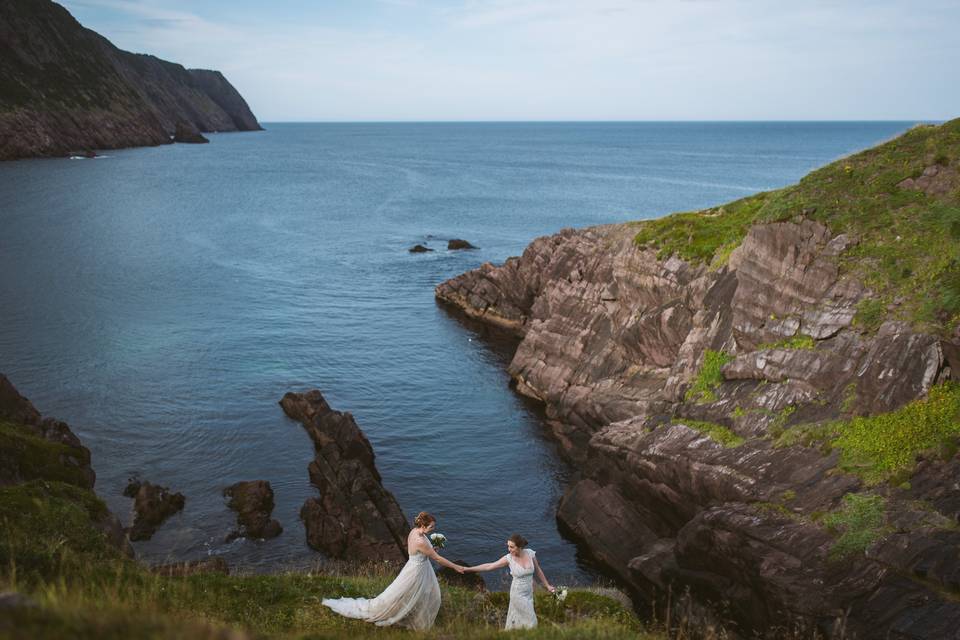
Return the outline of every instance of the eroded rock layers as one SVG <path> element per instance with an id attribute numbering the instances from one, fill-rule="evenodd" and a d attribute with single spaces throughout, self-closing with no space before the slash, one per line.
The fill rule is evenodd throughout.
<path id="1" fill-rule="evenodd" d="M 280 402 L 287 416 L 302 423 L 314 444 L 315 456 L 308 469 L 311 482 L 319 491 L 320 495 L 305 501 L 300 514 L 306 528 L 308 545 L 333 557 L 358 561 L 373 560 L 406 560 L 406 537 L 409 531 L 409 525 L 395 498 L 384 486 L 376 467 L 373 449 L 351 414 L 333 410 L 317 389 L 303 393 L 287 393 Z"/>
<path id="2" fill-rule="evenodd" d="M 646 599 L 688 588 L 739 632 L 776 635 L 777 630 L 803 628 L 832 633 L 839 623 L 853 637 L 941 638 L 960 628 L 960 486 L 955 481 L 960 459 L 922 461 L 911 483 L 871 490 L 884 494 L 886 530 L 865 552 L 837 560 L 834 535 L 817 518 L 842 507 L 844 496 L 863 489 L 859 477 L 837 471 L 837 451 L 826 454 L 814 446 L 775 446 L 776 436 L 795 425 L 890 411 L 922 396 L 959 369 L 956 344 L 888 320 L 875 332 L 862 332 L 852 325 L 858 303 L 871 292 L 841 271 L 837 257 L 855 241 L 814 221 L 801 219 L 754 226 L 724 266 L 712 268 L 658 255 L 635 244 L 636 225 L 624 224 L 565 231 L 533 241 L 523 254 L 498 267 L 489 263 L 437 286 L 436 297 L 469 315 L 513 331 L 523 338 L 508 369 L 520 392 L 544 402 L 552 429 L 581 473 L 562 498 L 557 519 L 603 563 Z M 694 398 L 689 391 L 708 353 L 723 353 L 721 379 L 709 393 Z M 704 432 L 704 422 L 719 425 L 736 437 L 738 446 L 725 446 Z M 789 341 L 801 337 L 809 344 L 799 349 Z"/>

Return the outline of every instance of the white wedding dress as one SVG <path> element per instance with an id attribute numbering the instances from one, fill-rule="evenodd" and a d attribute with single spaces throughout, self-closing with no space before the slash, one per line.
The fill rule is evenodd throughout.
<path id="1" fill-rule="evenodd" d="M 344 617 L 360 619 L 374 623 L 379 626 L 400 626 L 418 630 L 425 630 L 432 627 L 440 607 L 441 597 L 437 577 L 428 557 L 417 550 L 409 559 L 393 582 L 379 595 L 373 599 L 353 598 L 323 599 L 321 603 Z"/>
<path id="2" fill-rule="evenodd" d="M 537 626 L 537 619 L 534 608 L 534 586 L 533 582 L 535 569 L 534 563 L 535 553 L 532 549 L 524 549 L 523 553 L 529 566 L 522 566 L 518 560 L 511 554 L 506 555 L 512 579 L 508 612 L 504 629 L 515 629 L 532 628 Z"/>

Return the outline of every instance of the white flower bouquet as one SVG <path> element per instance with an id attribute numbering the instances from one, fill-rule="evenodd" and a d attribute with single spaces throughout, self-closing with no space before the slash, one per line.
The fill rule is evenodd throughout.
<path id="1" fill-rule="evenodd" d="M 566 587 L 560 586 L 555 588 L 554 595 L 553 593 L 555 599 L 558 604 L 562 604 L 566 599 L 568 595 L 568 588 Z"/>
<path id="2" fill-rule="evenodd" d="M 432 533 L 429 537 L 431 543 L 435 549 L 440 549 L 445 547 L 447 539 L 443 534 L 439 533 Z"/>

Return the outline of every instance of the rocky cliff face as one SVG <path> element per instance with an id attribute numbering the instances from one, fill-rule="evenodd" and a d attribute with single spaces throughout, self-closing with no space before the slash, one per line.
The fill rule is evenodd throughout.
<path id="1" fill-rule="evenodd" d="M 193 70 L 147 55 L 134 54 L 117 49 L 106 39 L 80 25 L 64 8 L 47 0 L 7 0 L 0 4 L 0 159 L 61 155 L 84 149 L 104 149 L 169 143 L 177 124 L 184 123 L 202 131 L 247 131 L 261 129 L 243 98 L 218 71 Z"/>
<path id="2" fill-rule="evenodd" d="M 797 209 L 787 220 L 753 224 L 724 264 L 681 259 L 635 242 L 640 225 L 626 224 L 565 231 L 535 240 L 522 255 L 499 266 L 488 264 L 437 286 L 436 297 L 475 317 L 523 336 L 509 369 L 518 391 L 545 403 L 551 427 L 580 473 L 559 504 L 558 520 L 645 601 L 689 589 L 734 631 L 776 636 L 788 629 L 815 629 L 827 636 L 844 628 L 845 637 L 950 638 L 960 626 L 960 490 L 956 446 L 922 454 L 909 472 L 878 480 L 846 459 L 838 425 L 953 396 L 950 380 L 960 368 L 955 337 L 893 318 L 868 331 L 855 320 L 875 294 L 842 260 L 861 239 L 855 234 L 839 232 Z"/>

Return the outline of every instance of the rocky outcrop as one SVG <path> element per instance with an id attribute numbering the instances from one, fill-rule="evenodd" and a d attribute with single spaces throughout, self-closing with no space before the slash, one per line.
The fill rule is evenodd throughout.
<path id="1" fill-rule="evenodd" d="M 132 480 L 124 490 L 124 495 L 134 499 L 134 521 L 128 532 L 130 539 L 134 541 L 149 540 L 165 520 L 183 509 L 185 502 L 185 497 L 180 493 L 173 493 L 167 488 L 147 482 L 138 480 Z"/>
<path id="2" fill-rule="evenodd" d="M 58 479 L 89 489 L 94 487 L 96 476 L 90 464 L 91 459 L 90 452 L 73 432 L 66 423 L 52 418 L 43 418 L 29 400 L 22 396 L 4 375 L 0 373 L 0 421 L 8 423 L 12 429 L 23 429 L 47 441 L 64 445 L 57 458 L 59 469 L 54 470 Z M 0 484 L 20 483 L 31 479 L 49 477 L 51 469 L 36 466 L 32 457 L 23 458 L 12 446 L 0 452 Z"/>
<path id="3" fill-rule="evenodd" d="M 421 244 L 417 244 L 412 247 L 409 250 L 410 253 L 423 253 L 435 251 Z"/>
<path id="4" fill-rule="evenodd" d="M 456 250 L 475 249 L 477 248 L 468 241 L 461 239 L 450 239 L 448 241 L 447 250 Z"/>
<path id="5" fill-rule="evenodd" d="M 62 156 L 76 149 L 108 149 L 169 143 L 178 123 L 183 121 L 199 131 L 246 131 L 261 129 L 242 97 L 218 71 L 191 70 L 155 57 L 121 51 L 100 35 L 81 26 L 63 7 L 47 0 L 7 0 L 0 4 L 0 160 L 39 156 Z"/>
<path id="6" fill-rule="evenodd" d="M 91 464 L 91 454 L 65 422 L 50 418 L 44 418 L 29 400 L 21 395 L 5 375 L 0 374 L 0 485 L 16 484 L 33 480 L 42 480 L 63 482 L 92 490 L 96 476 Z M 104 507 L 92 523 L 112 545 L 127 555 L 134 555 L 127 536 L 118 518 Z M 38 447 L 36 437 L 53 444 Z"/>
<path id="7" fill-rule="evenodd" d="M 173 141 L 178 143 L 201 144 L 209 143 L 209 139 L 205 138 L 192 124 L 182 122 L 177 124 L 173 138 Z"/>
<path id="8" fill-rule="evenodd" d="M 384 486 L 375 465 L 373 449 L 351 414 L 332 410 L 318 389 L 303 393 L 287 393 L 280 402 L 287 416 L 302 423 L 314 444 L 315 458 L 308 467 L 311 482 L 321 494 L 304 502 L 300 515 L 306 526 L 308 545 L 335 558 L 349 558 L 353 560 L 406 560 L 406 537 L 409 532 L 409 525 L 395 498 Z"/>
<path id="9" fill-rule="evenodd" d="M 773 446 L 774 437 L 797 424 L 889 411 L 922 396 L 957 370 L 956 344 L 897 322 L 886 322 L 874 333 L 853 326 L 858 305 L 872 293 L 840 269 L 838 257 L 856 241 L 802 216 L 791 221 L 755 225 L 723 266 L 697 265 L 635 245 L 636 225 L 608 225 L 537 238 L 521 256 L 497 267 L 489 263 L 437 286 L 436 297 L 470 316 L 508 329 L 523 338 L 508 369 L 519 392 L 545 402 L 550 427 L 581 472 L 562 497 L 557 516 L 563 527 L 647 602 L 669 590 L 690 588 L 700 602 L 715 605 L 739 632 L 775 635 L 786 628 L 829 633 L 837 620 L 845 621 L 847 637 L 954 637 L 937 633 L 960 626 L 956 579 L 960 568 L 955 529 L 960 487 L 948 479 L 960 460 L 922 462 L 911 488 L 884 488 L 885 517 L 898 533 L 883 537 L 865 553 L 839 562 L 830 554 L 837 535 L 824 528 L 817 515 L 840 509 L 844 495 L 863 489 L 857 477 L 837 472 L 837 453 L 825 454 L 816 447 Z M 687 394 L 709 351 L 725 354 L 721 379 L 706 397 Z M 720 425 L 746 442 L 728 448 L 703 432 L 703 421 Z M 805 347 L 790 346 L 802 337 Z"/>
<path id="10" fill-rule="evenodd" d="M 267 539 L 276 537 L 283 531 L 279 521 L 270 518 L 274 507 L 274 494 L 269 482 L 258 479 L 258 481 L 244 481 L 233 484 L 224 490 L 224 496 L 229 498 L 228 507 L 236 511 L 239 529 L 228 536 L 227 541 L 240 537 L 249 537 L 261 539 Z"/>

